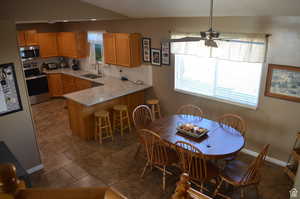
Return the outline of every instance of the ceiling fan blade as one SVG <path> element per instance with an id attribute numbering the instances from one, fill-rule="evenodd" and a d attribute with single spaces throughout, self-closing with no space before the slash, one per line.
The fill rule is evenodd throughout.
<path id="1" fill-rule="evenodd" d="M 170 39 L 162 40 L 162 42 L 196 42 L 204 39 L 200 37 L 182 37 L 184 38 L 174 39 Z"/>

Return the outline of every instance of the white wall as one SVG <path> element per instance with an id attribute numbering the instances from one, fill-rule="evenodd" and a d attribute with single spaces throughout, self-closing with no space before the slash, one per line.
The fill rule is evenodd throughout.
<path id="1" fill-rule="evenodd" d="M 0 20 L 0 42 L 1 46 L 0 51 L 0 64 L 13 62 L 15 66 L 17 80 L 21 96 L 21 99 L 23 107 L 23 111 L 18 112 L 3 116 L 0 117 L 0 140 L 3 140 L 21 163 L 24 168 L 28 169 L 36 166 L 42 163 L 41 162 L 39 152 L 37 146 L 34 127 L 32 122 L 31 113 L 29 102 L 27 96 L 27 91 L 25 83 L 22 69 L 18 54 L 16 42 L 16 34 L 14 21 L 8 20 Z"/>

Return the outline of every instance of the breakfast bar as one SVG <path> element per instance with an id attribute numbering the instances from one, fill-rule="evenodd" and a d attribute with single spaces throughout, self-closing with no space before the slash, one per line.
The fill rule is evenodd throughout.
<path id="1" fill-rule="evenodd" d="M 142 84 L 136 84 L 132 82 L 128 81 L 123 81 L 115 77 L 106 76 L 100 78 L 92 79 L 85 77 L 86 72 L 82 71 L 74 71 L 66 69 L 62 69 L 60 70 L 51 71 L 49 74 L 61 74 L 68 75 L 86 80 L 92 81 L 98 85 L 96 86 L 73 92 L 63 95 L 67 99 L 66 101 L 68 109 L 70 127 L 73 134 L 85 140 L 92 140 L 94 137 L 94 112 L 102 110 L 106 110 L 110 112 L 110 118 L 112 118 L 112 107 L 118 104 L 127 105 L 129 113 L 130 115 L 134 108 L 140 104 L 144 104 L 145 100 L 145 90 L 151 87 L 150 85 Z"/>

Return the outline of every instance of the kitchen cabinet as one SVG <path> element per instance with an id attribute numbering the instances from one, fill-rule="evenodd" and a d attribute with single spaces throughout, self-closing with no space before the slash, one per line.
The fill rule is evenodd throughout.
<path id="1" fill-rule="evenodd" d="M 51 57 L 59 56 L 58 55 L 57 37 L 57 33 L 38 33 L 38 41 L 40 48 L 40 56 L 44 58 Z"/>
<path id="2" fill-rule="evenodd" d="M 25 36 L 25 31 L 19 31 L 18 30 L 17 35 L 18 46 L 25 46 L 26 45 Z"/>
<path id="3" fill-rule="evenodd" d="M 18 42 L 18 46 L 32 46 L 39 45 L 38 42 L 38 38 L 37 31 L 35 30 L 26 30 L 24 31 L 18 31 L 17 34 Z"/>
<path id="4" fill-rule="evenodd" d="M 78 91 L 90 88 L 92 87 L 92 83 L 91 81 L 79 78 L 75 78 L 75 80 L 76 90 Z"/>
<path id="5" fill-rule="evenodd" d="M 114 33 L 106 33 L 103 35 L 104 53 L 104 59 L 106 64 L 117 64 L 116 62 L 116 58 L 115 35 Z"/>
<path id="6" fill-rule="evenodd" d="M 83 79 L 71 76 L 71 75 L 62 74 L 58 73 L 53 73 L 55 74 L 48 74 L 47 76 L 48 80 L 48 84 L 49 92 L 51 97 L 59 97 L 64 95 L 65 94 L 71 93 L 73 92 L 82 90 L 87 89 L 92 87 L 92 82 L 88 80 Z"/>
<path id="7" fill-rule="evenodd" d="M 58 52 L 59 56 L 62 56 L 72 58 L 84 58 L 88 56 L 89 54 L 88 44 L 87 39 L 87 33 L 85 32 L 61 32 L 57 34 Z"/>
<path id="8" fill-rule="evenodd" d="M 136 67 L 141 65 L 141 34 L 137 33 L 127 34 L 129 33 L 104 33 L 104 55 L 105 63 L 109 64 L 113 64 L 126 67 Z"/>
<path id="9" fill-rule="evenodd" d="M 63 74 L 62 76 L 63 88 L 64 94 L 66 94 L 77 91 L 76 85 L 75 82 L 75 78 L 72 76 Z"/>
<path id="10" fill-rule="evenodd" d="M 26 30 L 25 33 L 26 46 L 30 46 L 39 45 L 38 43 L 37 32 L 36 30 Z"/>
<path id="11" fill-rule="evenodd" d="M 58 74 L 59 73 L 55 74 L 48 74 L 47 76 L 48 80 L 48 84 L 49 92 L 51 97 L 58 97 L 63 95 L 63 89 L 62 74 Z"/>

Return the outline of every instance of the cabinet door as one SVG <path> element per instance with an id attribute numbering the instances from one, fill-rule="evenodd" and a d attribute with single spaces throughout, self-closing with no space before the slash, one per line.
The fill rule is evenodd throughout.
<path id="1" fill-rule="evenodd" d="M 40 48 L 40 53 L 41 57 L 45 58 L 49 57 L 53 57 L 58 56 L 57 39 L 57 34 L 55 33 L 39 33 L 38 36 L 38 40 Z"/>
<path id="2" fill-rule="evenodd" d="M 58 43 L 59 55 L 61 56 L 73 58 L 77 58 L 76 38 L 76 37 L 75 33 L 71 32 L 61 32 L 59 33 L 58 34 Z"/>
<path id="3" fill-rule="evenodd" d="M 25 32 L 23 31 L 19 31 L 18 30 L 17 35 L 18 46 L 25 46 L 26 45 L 25 38 Z"/>
<path id="4" fill-rule="evenodd" d="M 69 75 L 64 75 L 62 76 L 63 88 L 64 94 L 71 93 L 71 92 L 75 92 L 77 90 L 75 82 L 75 78 Z"/>
<path id="5" fill-rule="evenodd" d="M 78 91 L 86 89 L 91 88 L 91 83 L 92 85 L 91 81 L 86 80 L 79 78 L 75 78 L 76 90 Z"/>
<path id="6" fill-rule="evenodd" d="M 89 53 L 89 47 L 87 37 L 87 32 L 79 32 L 74 34 L 76 34 L 75 46 L 76 44 L 76 58 L 83 58 L 88 57 Z"/>
<path id="7" fill-rule="evenodd" d="M 103 40 L 104 46 L 104 60 L 106 64 L 116 64 L 116 45 L 115 34 L 113 33 L 104 33 L 103 37 L 104 41 Z"/>
<path id="8" fill-rule="evenodd" d="M 25 36 L 26 44 L 27 46 L 38 45 L 37 31 L 35 30 L 29 30 L 25 31 Z"/>
<path id="9" fill-rule="evenodd" d="M 142 55 L 141 48 L 141 34 L 137 33 L 135 33 L 130 35 L 130 51 L 131 55 L 130 56 L 131 60 L 130 67 L 136 67 L 141 65 L 142 61 L 141 53 Z"/>
<path id="10" fill-rule="evenodd" d="M 62 79 L 62 75 L 60 74 L 48 74 L 47 76 L 48 80 L 48 84 L 49 92 L 51 97 L 58 97 L 63 95 L 63 90 Z"/>
<path id="11" fill-rule="evenodd" d="M 131 59 L 130 39 L 130 35 L 125 33 L 116 33 L 116 51 L 117 65 L 125 66 L 129 67 L 131 63 L 130 61 Z"/>

